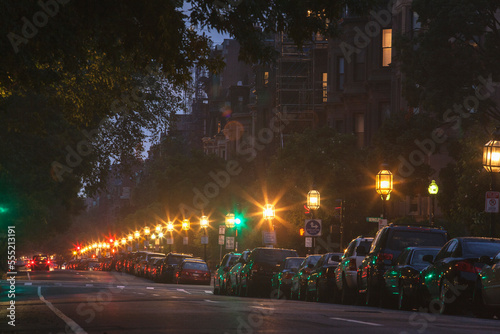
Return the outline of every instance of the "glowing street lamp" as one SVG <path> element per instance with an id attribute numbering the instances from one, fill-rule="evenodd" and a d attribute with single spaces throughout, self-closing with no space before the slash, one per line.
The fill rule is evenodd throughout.
<path id="1" fill-rule="evenodd" d="M 188 219 L 184 219 L 182 222 L 181 229 L 182 227 L 182 230 L 188 231 L 190 228 L 190 221 Z"/>
<path id="2" fill-rule="evenodd" d="M 155 228 L 155 231 L 158 233 L 162 231 L 162 227 L 159 223 Z"/>
<path id="3" fill-rule="evenodd" d="M 127 241 L 132 241 L 133 239 L 133 235 L 131 234 L 129 234 L 127 238 L 129 240 Z"/>
<path id="4" fill-rule="evenodd" d="M 152 233 L 151 235 L 151 239 L 154 239 L 152 240 L 156 239 L 156 237 L 155 233 Z"/>
<path id="5" fill-rule="evenodd" d="M 232 213 L 227 213 L 225 217 L 225 226 L 228 228 L 234 228 L 235 224 L 235 215 Z"/>
<path id="6" fill-rule="evenodd" d="M 207 216 L 202 216 L 200 219 L 200 226 L 205 229 L 209 226 L 209 221 Z"/>
<path id="7" fill-rule="evenodd" d="M 376 178 L 376 189 L 377 193 L 381 195 L 383 202 L 383 218 L 386 219 L 386 202 L 389 196 L 393 189 L 393 176 L 392 172 L 388 170 L 388 166 L 384 164 L 381 170 L 377 173 Z"/>
<path id="8" fill-rule="evenodd" d="M 275 218 L 275 210 L 274 205 L 270 204 L 266 204 L 263 211 L 263 215 L 264 219 L 269 220 L 271 220 Z"/>
<path id="9" fill-rule="evenodd" d="M 135 231 L 134 236 L 136 239 L 139 239 L 140 235 L 140 232 L 139 231 Z"/>
<path id="10" fill-rule="evenodd" d="M 172 232 L 174 230 L 174 226 L 173 222 L 170 222 L 170 220 L 167 224 L 167 230 L 168 232 Z"/>
<path id="11" fill-rule="evenodd" d="M 307 208 L 310 210 L 318 210 L 320 206 L 320 193 L 316 190 L 312 190 L 308 192 L 307 197 Z"/>
<path id="12" fill-rule="evenodd" d="M 145 227 L 144 229 L 144 233 L 145 235 L 149 235 L 150 234 L 150 230 L 149 227 Z"/>
<path id="13" fill-rule="evenodd" d="M 200 226 L 203 228 L 204 232 L 204 238 L 207 239 L 207 230 L 206 230 L 209 225 L 209 220 L 207 216 L 203 215 L 200 219 Z M 204 259 L 206 262 L 207 258 L 207 241 L 205 241 L 204 246 Z"/>
<path id="14" fill-rule="evenodd" d="M 159 238 L 163 238 L 164 235 L 163 232 L 159 232 L 158 235 Z"/>

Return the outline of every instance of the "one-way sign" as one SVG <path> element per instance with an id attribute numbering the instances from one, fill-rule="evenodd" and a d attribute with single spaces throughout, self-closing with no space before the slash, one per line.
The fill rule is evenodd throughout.
<path id="1" fill-rule="evenodd" d="M 322 222 L 321 220 L 317 219 L 308 219 L 310 220 L 305 220 L 305 231 L 304 235 L 307 236 L 314 237 L 321 236 Z"/>

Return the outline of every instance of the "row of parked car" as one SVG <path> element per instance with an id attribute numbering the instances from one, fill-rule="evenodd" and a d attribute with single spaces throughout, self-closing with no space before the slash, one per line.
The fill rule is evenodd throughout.
<path id="1" fill-rule="evenodd" d="M 403 309 L 423 308 L 435 313 L 447 313 L 459 310 L 471 309 L 479 316 L 500 316 L 500 239 L 469 237 L 456 238 L 449 240 L 446 230 L 436 228 L 390 225 L 378 231 L 374 238 L 361 236 L 351 241 L 344 253 L 315 254 L 300 258 L 295 250 L 258 248 L 240 253 L 227 253 L 217 267 L 214 279 L 214 294 L 222 294 L 244 296 L 266 296 L 314 301 L 328 301 L 347 304 L 354 303 Z"/>

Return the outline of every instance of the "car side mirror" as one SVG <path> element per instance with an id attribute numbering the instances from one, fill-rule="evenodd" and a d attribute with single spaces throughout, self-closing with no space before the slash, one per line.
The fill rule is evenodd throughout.
<path id="1" fill-rule="evenodd" d="M 423 261 L 428 262 L 432 264 L 434 259 L 432 255 L 428 254 L 426 255 L 424 255 L 422 259 Z"/>
<path id="2" fill-rule="evenodd" d="M 483 255 L 483 256 L 480 257 L 479 262 L 482 263 L 489 265 L 492 265 L 493 263 L 492 259 L 488 256 Z"/>
<path id="3" fill-rule="evenodd" d="M 356 247 L 356 252 L 358 256 L 366 256 L 367 253 L 365 247 L 361 245 Z"/>

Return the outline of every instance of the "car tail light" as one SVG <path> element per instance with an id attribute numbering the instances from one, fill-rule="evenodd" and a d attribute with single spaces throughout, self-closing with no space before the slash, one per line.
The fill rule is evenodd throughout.
<path id="1" fill-rule="evenodd" d="M 393 254 L 389 253 L 380 253 L 377 259 L 380 264 L 386 260 L 392 261 L 393 259 Z"/>
<path id="2" fill-rule="evenodd" d="M 50 260 L 47 260 L 47 264 L 50 264 Z"/>
<path id="3" fill-rule="evenodd" d="M 459 271 L 466 272 L 477 273 L 479 272 L 479 268 L 475 267 L 473 264 L 473 263 L 465 261 L 460 261 L 455 264 L 456 269 Z"/>
<path id="4" fill-rule="evenodd" d="M 349 259 L 348 266 L 348 270 L 351 271 L 357 271 L 356 263 L 355 259 L 351 259 L 350 261 Z"/>

